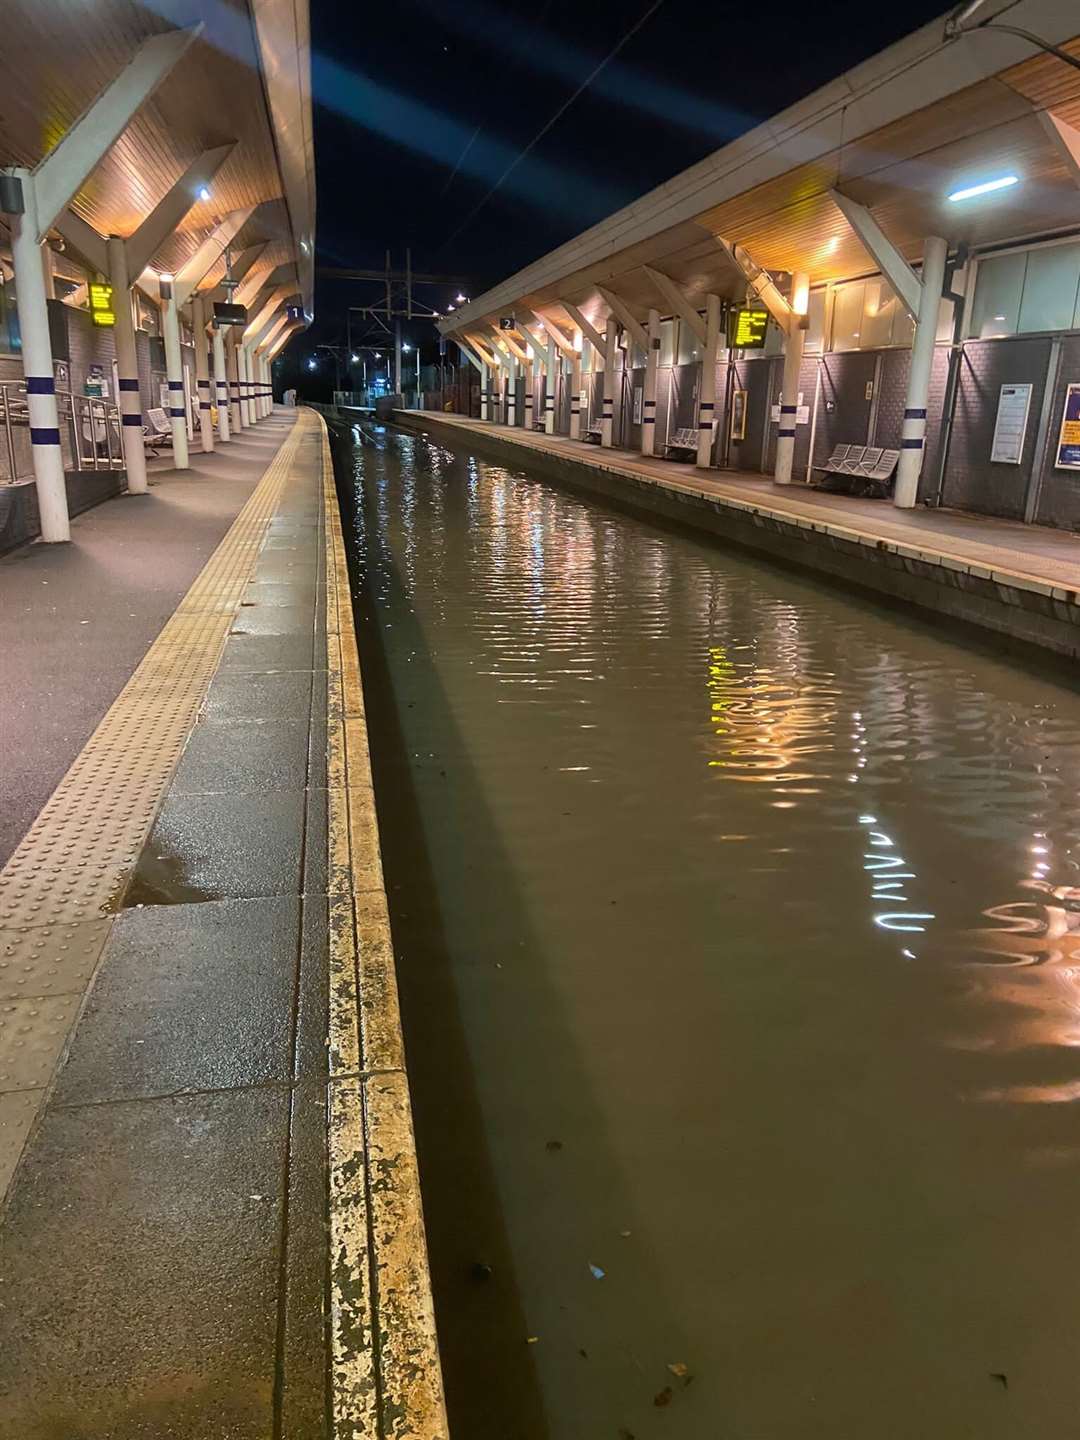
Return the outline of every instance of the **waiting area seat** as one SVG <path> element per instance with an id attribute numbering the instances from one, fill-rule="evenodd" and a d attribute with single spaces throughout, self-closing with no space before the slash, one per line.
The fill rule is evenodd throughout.
<path id="1" fill-rule="evenodd" d="M 163 408 L 151 408 L 146 411 L 147 424 L 143 426 L 143 440 L 147 453 L 156 458 L 161 447 L 172 444 L 172 434 L 170 421 L 166 416 Z"/>
<path id="2" fill-rule="evenodd" d="M 688 452 L 696 455 L 698 442 L 698 431 L 692 427 L 677 428 L 674 435 L 664 446 L 664 458 L 670 458 L 673 453 L 684 453 Z"/>
<path id="3" fill-rule="evenodd" d="M 883 498 L 888 494 L 900 454 L 899 450 L 853 445 L 838 444 L 824 464 L 813 467 L 814 471 L 822 473 L 825 479 L 814 483 L 815 488 L 873 498 Z"/>
<path id="4" fill-rule="evenodd" d="M 585 443 L 590 443 L 600 445 L 602 442 L 602 428 L 599 424 L 590 426 L 582 433 L 582 438 Z"/>

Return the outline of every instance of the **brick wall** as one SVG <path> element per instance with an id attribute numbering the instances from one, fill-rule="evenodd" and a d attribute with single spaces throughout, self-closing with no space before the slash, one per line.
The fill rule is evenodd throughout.
<path id="1" fill-rule="evenodd" d="M 731 362 L 735 377 L 732 388 L 747 391 L 747 421 L 744 441 L 732 440 L 730 446 L 730 464 L 732 468 L 753 471 L 762 470 L 762 457 L 772 400 L 774 362 L 770 358 L 757 357 Z"/>
<path id="2" fill-rule="evenodd" d="M 1022 520 L 1035 450 L 1051 343 L 1047 337 L 1015 338 L 998 341 L 968 341 L 964 349 L 954 421 L 942 493 L 942 504 L 968 510 Z M 1001 385 L 1028 382 L 1033 387 L 1021 465 L 994 463 L 990 458 Z M 940 413 L 940 400 L 935 406 L 935 413 Z"/>

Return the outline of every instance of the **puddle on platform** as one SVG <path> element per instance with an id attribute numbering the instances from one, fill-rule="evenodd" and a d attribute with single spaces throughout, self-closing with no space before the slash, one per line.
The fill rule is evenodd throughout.
<path id="1" fill-rule="evenodd" d="M 154 905 L 176 905 L 220 900 L 224 897 L 218 892 L 201 888 L 193 883 L 187 875 L 184 862 L 176 856 L 158 852 L 147 846 L 140 858 L 130 884 L 119 908 L 123 909 Z"/>

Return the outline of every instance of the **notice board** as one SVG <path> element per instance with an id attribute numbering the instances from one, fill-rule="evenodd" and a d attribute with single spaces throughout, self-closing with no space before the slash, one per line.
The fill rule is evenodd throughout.
<path id="1" fill-rule="evenodd" d="M 1055 459 L 1055 468 L 1080 470 L 1080 383 L 1075 382 L 1067 384 L 1064 406 Z"/>
<path id="2" fill-rule="evenodd" d="M 1021 461 L 1032 391 L 1032 384 L 1006 384 L 1001 386 L 991 452 L 991 462 L 1020 465 Z"/>

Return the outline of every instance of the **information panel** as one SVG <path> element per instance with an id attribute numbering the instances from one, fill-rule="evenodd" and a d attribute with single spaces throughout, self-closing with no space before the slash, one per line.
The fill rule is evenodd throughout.
<path id="1" fill-rule="evenodd" d="M 91 316 L 93 325 L 109 327 L 115 326 L 116 317 L 112 306 L 113 288 L 110 284 L 94 282 L 88 286 Z"/>
<path id="2" fill-rule="evenodd" d="M 1055 468 L 1060 468 L 1080 470 L 1080 383 L 1073 382 L 1066 386 L 1065 401 L 1055 460 Z"/>
<path id="3" fill-rule="evenodd" d="M 768 321 L 768 311 L 762 308 L 741 308 L 731 313 L 729 321 L 729 331 L 728 338 L 729 348 L 748 350 L 764 348 Z"/>
<path id="4" fill-rule="evenodd" d="M 1022 455 L 1032 391 L 1032 384 L 1001 385 L 990 460 L 995 463 L 1020 464 Z"/>

